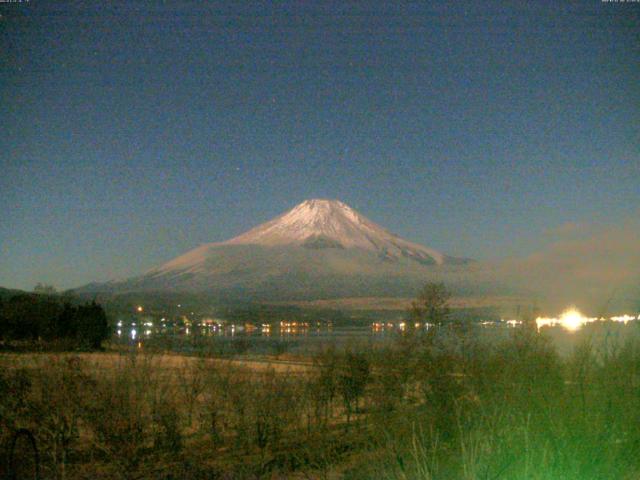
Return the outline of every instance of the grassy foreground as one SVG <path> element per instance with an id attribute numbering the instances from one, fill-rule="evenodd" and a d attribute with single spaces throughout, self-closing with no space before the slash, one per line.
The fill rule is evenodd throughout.
<path id="1" fill-rule="evenodd" d="M 374 349 L 366 347 L 342 351 L 328 350 L 310 359 L 307 367 L 156 355 L 144 353 L 110 354 L 3 355 L 0 359 L 0 431 L 5 446 L 11 432 L 23 427 L 34 431 L 39 449 L 42 478 L 68 479 L 213 478 L 476 479 L 631 479 L 640 477 L 640 343 L 630 341 L 623 345 L 580 345 L 569 358 L 560 358 L 544 336 L 526 328 L 514 330 L 509 339 L 493 345 L 480 343 L 473 331 L 433 330 L 427 335 L 400 337 L 394 344 Z"/>

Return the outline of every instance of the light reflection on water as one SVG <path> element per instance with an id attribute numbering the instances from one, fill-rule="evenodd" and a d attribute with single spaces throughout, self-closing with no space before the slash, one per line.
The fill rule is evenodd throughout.
<path id="1" fill-rule="evenodd" d="M 336 326 L 325 324 L 282 325 L 276 324 L 264 324 L 247 328 L 249 325 L 212 325 L 187 327 L 183 326 L 149 326 L 143 331 L 144 335 L 133 325 L 123 325 L 118 328 L 115 339 L 120 342 L 142 347 L 151 342 L 164 340 L 213 345 L 220 341 L 247 341 L 250 345 L 285 344 L 300 352 L 307 352 L 321 345 L 348 345 L 352 343 L 378 344 L 391 341 L 405 334 L 407 326 L 402 327 L 400 322 L 386 322 L 355 326 Z M 638 316 L 621 316 L 611 319 L 581 322 L 577 328 L 569 328 L 561 322 L 551 322 L 541 325 L 537 322 L 530 324 L 534 331 L 550 340 L 561 355 L 570 354 L 576 345 L 589 341 L 595 346 L 608 345 L 622 345 L 631 338 L 640 339 L 640 323 L 632 320 L 638 320 Z M 510 334 L 520 328 L 527 328 L 521 321 L 509 320 L 475 322 L 468 331 L 482 342 L 495 343 L 508 338 Z M 414 325 L 415 331 L 427 331 L 430 325 Z M 578 323 L 571 323 L 570 327 L 575 327 Z"/>

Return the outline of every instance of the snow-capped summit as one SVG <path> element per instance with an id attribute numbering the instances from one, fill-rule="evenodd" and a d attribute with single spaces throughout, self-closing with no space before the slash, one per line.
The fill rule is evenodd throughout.
<path id="1" fill-rule="evenodd" d="M 403 239 L 368 219 L 344 203 L 337 200 L 311 199 L 303 202 L 281 215 L 242 234 L 224 242 L 211 243 L 203 245 L 163 265 L 153 272 L 165 272 L 170 270 L 191 271 L 202 271 L 211 249 L 223 246 L 244 245 L 256 245 L 268 247 L 283 246 L 298 246 L 314 249 L 336 248 L 341 249 L 357 249 L 375 253 L 381 259 L 392 260 L 402 258 L 413 260 L 426 265 L 441 265 L 447 263 L 460 263 L 455 259 L 440 252 Z"/>
<path id="2" fill-rule="evenodd" d="M 394 256 L 403 255 L 424 260 L 430 259 L 437 264 L 444 263 L 445 256 L 439 252 L 404 240 L 371 221 L 341 201 L 335 200 L 311 199 L 303 202 L 276 218 L 223 243 L 228 245 L 241 244 L 252 244 L 268 246 L 294 244 L 312 247 L 357 248 L 374 251 L 386 256 Z"/>

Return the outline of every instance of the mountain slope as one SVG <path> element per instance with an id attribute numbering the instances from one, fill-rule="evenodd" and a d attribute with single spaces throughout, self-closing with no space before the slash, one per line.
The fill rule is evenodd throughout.
<path id="1" fill-rule="evenodd" d="M 460 263 L 460 259 L 449 257 L 435 250 L 404 240 L 371 221 L 340 201 L 322 200 L 315 199 L 305 201 L 283 214 L 238 236 L 224 242 L 203 245 L 161 266 L 157 271 L 162 272 L 175 270 L 202 271 L 209 253 L 220 246 L 243 245 L 259 245 L 268 247 L 281 246 L 301 246 L 312 249 L 339 248 L 347 249 L 352 248 L 376 253 L 381 258 L 392 260 L 403 257 L 410 258 L 420 263 L 431 265 L 441 265 L 447 263 Z"/>
<path id="2" fill-rule="evenodd" d="M 360 214 L 342 202 L 316 199 L 303 202 L 289 211 L 230 240 L 202 245 L 139 277 L 103 285 L 103 289 L 114 291 L 144 291 L 235 292 L 257 296 L 306 298 L 387 293 L 391 290 L 403 291 L 447 270 L 466 264 L 468 260 L 451 257 L 432 249 L 400 238 Z"/>

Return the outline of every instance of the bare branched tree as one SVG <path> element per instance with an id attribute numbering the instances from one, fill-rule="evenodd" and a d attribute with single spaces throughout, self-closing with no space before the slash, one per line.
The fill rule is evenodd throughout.
<path id="1" fill-rule="evenodd" d="M 449 304 L 451 297 L 451 293 L 442 282 L 428 282 L 419 293 L 417 297 L 412 303 L 409 313 L 410 323 L 418 322 L 427 323 L 438 326 L 442 326 L 446 324 L 450 316 L 450 309 Z"/>

